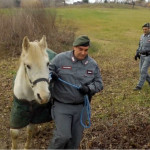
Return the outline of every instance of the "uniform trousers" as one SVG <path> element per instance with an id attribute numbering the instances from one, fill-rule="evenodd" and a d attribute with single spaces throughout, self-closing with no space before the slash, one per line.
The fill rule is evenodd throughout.
<path id="1" fill-rule="evenodd" d="M 145 56 L 141 55 L 140 60 L 139 68 L 140 70 L 140 76 L 139 81 L 137 85 L 137 86 L 142 88 L 143 85 L 146 80 L 150 85 L 150 75 L 148 73 L 148 69 L 150 66 L 150 54 L 149 56 Z"/>
<path id="2" fill-rule="evenodd" d="M 54 120 L 56 128 L 54 132 L 54 134 L 49 146 L 48 149 L 78 149 L 80 145 L 80 142 L 82 138 L 84 128 L 82 126 L 80 122 L 80 120 L 81 112 L 83 108 L 83 104 L 74 105 L 70 104 L 66 104 L 55 101 L 51 111 L 53 120 Z M 86 117 L 86 112 L 84 112 L 83 117 L 84 118 L 83 122 L 85 123 L 87 116 Z"/>

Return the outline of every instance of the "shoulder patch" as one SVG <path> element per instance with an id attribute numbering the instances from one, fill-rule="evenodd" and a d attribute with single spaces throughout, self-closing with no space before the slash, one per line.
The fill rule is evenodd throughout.
<path id="1" fill-rule="evenodd" d="M 87 70 L 87 74 L 93 74 L 93 71 L 91 70 Z"/>
<path id="2" fill-rule="evenodd" d="M 85 64 L 86 66 L 88 63 L 88 61 L 86 61 Z"/>

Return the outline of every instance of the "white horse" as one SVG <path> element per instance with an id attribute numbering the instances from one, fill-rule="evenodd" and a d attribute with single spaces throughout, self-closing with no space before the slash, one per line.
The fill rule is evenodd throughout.
<path id="1" fill-rule="evenodd" d="M 46 51 L 47 45 L 46 38 L 44 35 L 40 41 L 38 41 L 30 42 L 28 38 L 29 37 L 24 37 L 22 45 L 22 51 L 20 59 L 20 64 L 14 83 L 14 97 L 15 101 L 13 101 L 13 104 L 11 112 L 10 125 L 10 132 L 12 140 L 12 149 L 17 149 L 17 141 L 19 134 L 20 129 L 26 126 L 27 126 L 27 140 L 25 144 L 25 149 L 29 149 L 31 145 L 31 140 L 33 132 L 34 126 L 32 119 L 35 117 L 31 116 L 37 112 L 33 112 L 34 106 L 35 108 L 34 104 L 38 105 L 38 109 L 36 110 L 40 110 L 39 105 L 41 106 L 41 105 L 45 107 L 44 105 L 48 102 L 50 97 L 49 86 L 49 80 L 48 82 L 49 74 L 49 60 L 48 55 Z M 24 116 L 30 118 L 25 120 L 24 121 Z M 39 113 L 38 115 L 37 119 L 38 117 L 39 119 Z M 28 111 L 26 112 L 23 111 Z"/>

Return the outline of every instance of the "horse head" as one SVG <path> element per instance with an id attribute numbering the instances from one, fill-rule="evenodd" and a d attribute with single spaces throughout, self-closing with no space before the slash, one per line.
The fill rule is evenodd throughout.
<path id="1" fill-rule="evenodd" d="M 38 41 L 30 42 L 27 36 L 25 37 L 24 37 L 22 45 L 22 51 L 20 59 L 20 69 L 19 69 L 16 77 L 14 91 L 15 95 L 21 98 L 22 99 L 28 99 L 26 100 L 32 99 L 36 100 L 39 104 L 47 103 L 50 97 L 49 86 L 49 79 L 48 81 L 49 75 L 49 60 L 48 55 L 46 51 L 47 45 L 46 38 L 44 35 L 40 41 Z M 19 91 L 15 90 L 18 89 Z"/>

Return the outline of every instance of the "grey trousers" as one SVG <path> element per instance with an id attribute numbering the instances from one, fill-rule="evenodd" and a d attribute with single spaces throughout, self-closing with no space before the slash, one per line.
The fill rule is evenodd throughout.
<path id="1" fill-rule="evenodd" d="M 137 85 L 137 86 L 142 88 L 143 85 L 146 80 L 150 85 L 150 77 L 148 73 L 148 69 L 150 66 L 150 56 L 141 56 L 140 58 L 140 62 L 139 66 L 140 70 L 140 76 L 139 81 Z"/>
<path id="2" fill-rule="evenodd" d="M 84 128 L 81 126 L 80 121 L 81 111 L 83 107 L 83 104 L 77 105 L 73 105 L 56 102 L 54 102 L 54 104 L 52 107 L 52 117 L 54 120 L 56 127 L 53 137 L 48 148 L 49 149 L 78 149 L 82 138 Z M 85 123 L 87 116 L 86 118 L 86 113 L 84 113 L 84 120 L 83 122 Z"/>

